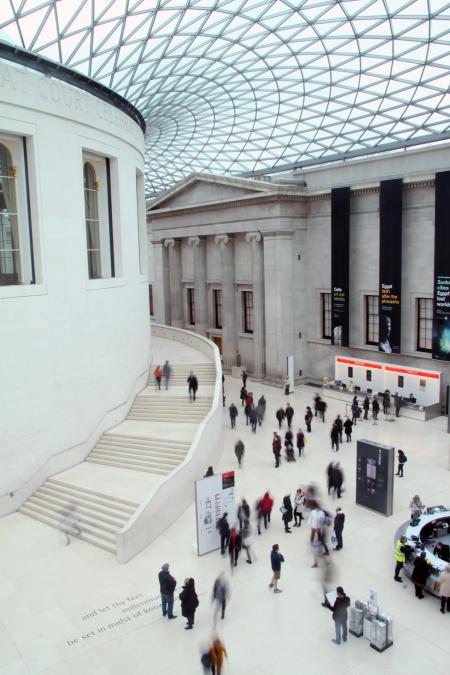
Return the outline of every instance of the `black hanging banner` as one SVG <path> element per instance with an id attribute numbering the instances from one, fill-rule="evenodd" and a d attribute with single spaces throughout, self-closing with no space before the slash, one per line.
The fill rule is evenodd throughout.
<path id="1" fill-rule="evenodd" d="M 450 360 L 450 171 L 436 173 L 435 180 L 435 241 L 434 264 L 434 292 L 433 325 L 432 358 L 443 360 Z"/>
<path id="2" fill-rule="evenodd" d="M 331 273 L 332 305 L 332 344 L 339 346 L 349 346 L 349 235 L 350 213 L 350 187 L 345 187 L 331 189 Z"/>
<path id="3" fill-rule="evenodd" d="M 402 179 L 385 180 L 380 182 L 380 199 L 379 203 L 380 215 L 379 299 L 379 351 L 387 353 L 400 353 L 401 329 L 401 285 L 402 263 Z"/>

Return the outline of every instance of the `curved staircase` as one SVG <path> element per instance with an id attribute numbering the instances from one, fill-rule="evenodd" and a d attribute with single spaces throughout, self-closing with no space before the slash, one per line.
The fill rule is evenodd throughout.
<path id="1" fill-rule="evenodd" d="M 132 524 L 136 528 L 136 514 L 145 507 L 148 511 L 151 495 L 162 487 L 167 479 L 189 459 L 193 441 L 198 445 L 198 428 L 213 409 L 218 408 L 221 374 L 217 348 L 207 340 L 180 330 L 160 327 L 164 335 L 175 335 L 174 344 L 166 337 L 153 338 L 153 363 L 164 363 L 165 357 L 174 354 L 184 357 L 183 361 L 171 361 L 172 373 L 168 390 L 162 385 L 161 391 L 155 391 L 153 377 L 149 375 L 149 384 L 135 399 L 125 421 L 102 435 L 83 463 L 48 479 L 18 510 L 24 514 L 58 529 L 63 529 L 64 516 L 70 509 L 75 515 L 79 534 L 72 535 L 113 553 L 118 553 L 118 538 Z M 199 396 L 195 402 L 188 399 L 187 378 L 192 369 L 199 381 Z M 200 340 L 201 352 L 186 343 L 190 341 L 195 344 Z M 122 561 L 133 557 L 127 554 Z"/>

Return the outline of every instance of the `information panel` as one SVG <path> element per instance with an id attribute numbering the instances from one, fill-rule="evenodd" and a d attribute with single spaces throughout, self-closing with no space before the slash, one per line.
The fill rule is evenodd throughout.
<path id="1" fill-rule="evenodd" d="M 332 344 L 339 346 L 349 346 L 349 235 L 350 213 L 350 187 L 332 188 L 331 195 L 331 272 L 332 304 Z"/>
<path id="2" fill-rule="evenodd" d="M 196 515 L 197 523 L 197 552 L 199 556 L 220 548 L 220 535 L 215 525 L 225 511 L 229 514 L 229 522 L 233 524 L 235 516 L 235 475 L 233 470 L 222 474 L 216 474 L 202 479 L 195 482 Z"/>
<path id="3" fill-rule="evenodd" d="M 450 171 L 437 173 L 435 179 L 435 252 L 434 285 L 433 337 L 432 344 L 432 357 L 441 360 L 450 360 L 450 198 Z"/>
<path id="4" fill-rule="evenodd" d="M 402 264 L 402 179 L 380 181 L 380 240 L 379 285 L 379 351 L 387 353 L 400 353 L 401 327 L 401 286 Z"/>
<path id="5" fill-rule="evenodd" d="M 393 447 L 366 440 L 357 440 L 356 490 L 356 503 L 387 516 L 392 515 L 393 505 L 394 459 L 395 452 Z"/>

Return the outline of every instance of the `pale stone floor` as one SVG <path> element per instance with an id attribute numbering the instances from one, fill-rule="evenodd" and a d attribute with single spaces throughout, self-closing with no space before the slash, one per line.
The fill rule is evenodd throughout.
<path id="1" fill-rule="evenodd" d="M 346 645 L 334 646 L 331 613 L 320 606 L 321 598 L 317 570 L 312 569 L 307 528 L 294 529 L 292 534 L 284 534 L 278 509 L 282 495 L 312 480 L 325 487 L 324 469 L 333 456 L 329 444 L 330 421 L 337 412 L 344 413 L 344 403 L 330 401 L 326 425 L 315 420 L 304 459 L 274 470 L 271 447 L 275 408 L 286 401 L 280 390 L 250 383 L 257 398 L 263 390 L 269 402 L 264 428 L 254 435 L 245 427 L 240 405 L 237 432 L 231 431 L 227 414 L 224 420 L 224 449 L 218 471 L 235 468 L 234 441 L 240 435 L 246 444 L 245 468 L 237 471 L 237 493 L 252 503 L 268 487 L 276 498 L 272 528 L 255 539 L 256 563 L 247 566 L 242 558 L 231 580 L 232 592 L 226 619 L 219 626 L 230 656 L 227 672 L 237 675 L 293 675 L 298 673 L 348 675 L 416 675 L 428 672 L 438 675 L 450 673 L 450 615 L 441 616 L 437 599 L 427 596 L 424 602 L 416 601 L 411 583 L 397 584 L 393 581 L 393 537 L 397 527 L 409 517 L 408 503 L 413 493 L 419 493 L 426 504 L 444 503 L 450 506 L 449 440 L 444 417 L 425 423 L 403 419 L 392 424 L 381 421 L 377 427 L 366 421 L 357 426 L 352 445 L 344 443 L 338 455 L 348 479 L 341 504 L 347 516 L 342 551 L 332 555 L 338 569 L 336 584 L 342 584 L 351 598 L 366 598 L 370 586 L 379 591 L 380 606 L 394 617 L 394 646 L 380 655 L 370 648 L 367 639 L 350 637 Z M 192 675 L 201 673 L 199 658 L 201 646 L 211 633 L 210 591 L 216 574 L 228 567 L 218 551 L 198 559 L 191 548 L 195 538 L 195 510 L 193 505 L 166 533 L 126 566 L 120 566 L 112 555 L 76 539 L 66 548 L 61 533 L 18 513 L 0 520 L 0 674 L 91 675 Z M 354 505 L 356 438 L 372 438 L 404 448 L 408 456 L 404 479 L 395 478 L 394 516 L 386 518 Z M 195 577 L 200 601 L 194 631 L 186 631 L 176 603 L 177 621 L 163 620 L 157 607 L 158 593 L 157 572 L 166 560 L 180 583 L 186 575 Z M 266 588 L 270 577 L 269 550 L 276 541 L 286 558 L 281 581 L 282 594 L 275 595 Z M 312 401 L 314 389 L 305 385 L 290 397 L 295 410 L 294 423 L 303 420 L 304 406 Z M 227 405 L 238 398 L 239 381 L 226 378 Z M 333 499 L 325 499 L 325 504 L 334 509 Z"/>

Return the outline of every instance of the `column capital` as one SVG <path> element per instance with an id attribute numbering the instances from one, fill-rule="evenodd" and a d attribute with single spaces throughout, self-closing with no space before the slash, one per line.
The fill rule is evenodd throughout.
<path id="1" fill-rule="evenodd" d="M 231 237 L 227 234 L 218 234 L 220 235 L 216 235 L 214 240 L 216 245 L 220 245 L 222 247 L 226 246 L 231 240 Z"/>
<path id="2" fill-rule="evenodd" d="M 200 241 L 201 241 L 199 236 L 191 236 L 193 237 L 189 237 L 187 241 L 188 245 L 192 247 L 197 247 L 200 245 Z"/>
<path id="3" fill-rule="evenodd" d="M 259 242 L 262 240 L 262 236 L 260 232 L 258 231 L 254 231 L 256 232 L 250 232 L 246 233 L 245 238 L 246 242 L 250 243 L 251 241 Z"/>
<path id="4" fill-rule="evenodd" d="M 169 238 L 164 240 L 164 246 L 167 247 L 173 248 L 175 245 L 175 239 L 171 238 Z"/>

